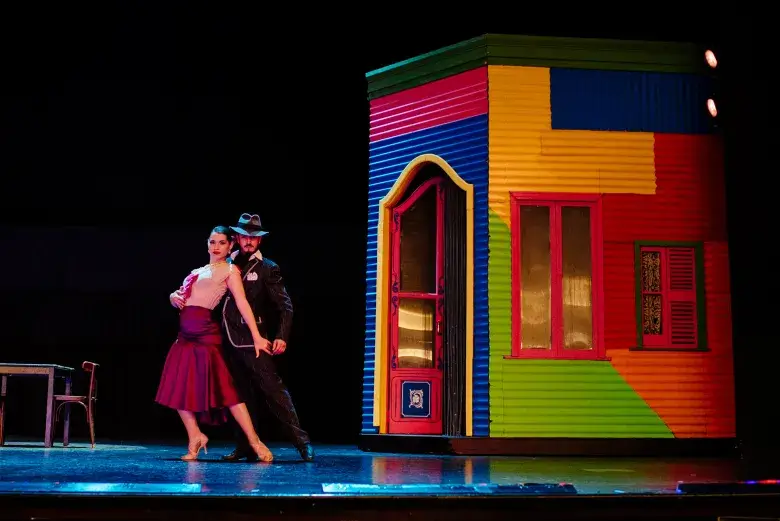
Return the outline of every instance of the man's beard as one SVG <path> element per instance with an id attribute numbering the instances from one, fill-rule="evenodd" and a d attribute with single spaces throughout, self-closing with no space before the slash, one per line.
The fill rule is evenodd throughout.
<path id="1" fill-rule="evenodd" d="M 238 253 L 235 259 L 235 263 L 240 266 L 246 263 L 249 259 L 256 251 L 247 252 L 242 248 L 240 248 Z"/>

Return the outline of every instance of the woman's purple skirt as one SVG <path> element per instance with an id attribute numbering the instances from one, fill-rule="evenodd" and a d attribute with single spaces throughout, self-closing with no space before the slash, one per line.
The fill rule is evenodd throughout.
<path id="1" fill-rule="evenodd" d="M 212 311 L 206 308 L 193 306 L 186 306 L 180 312 L 180 329 L 177 339 L 171 347 L 167 356 L 155 400 L 159 404 L 178 410 L 183 410 L 195 413 L 200 421 L 207 424 L 219 424 L 227 420 L 227 408 L 242 402 L 236 389 L 235 384 L 221 353 L 222 338 L 219 326 L 212 318 Z"/>

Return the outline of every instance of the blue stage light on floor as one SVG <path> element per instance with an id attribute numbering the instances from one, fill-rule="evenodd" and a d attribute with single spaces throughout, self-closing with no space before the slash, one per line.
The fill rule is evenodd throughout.
<path id="1" fill-rule="evenodd" d="M 83 494 L 140 495 L 160 494 L 167 495 L 185 495 L 201 493 L 201 484 L 173 483 L 99 483 L 77 482 L 0 482 L 0 493 L 62 493 Z"/>

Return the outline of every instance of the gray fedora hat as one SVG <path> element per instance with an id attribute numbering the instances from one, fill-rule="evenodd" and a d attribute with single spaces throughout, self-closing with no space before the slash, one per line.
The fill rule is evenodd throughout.
<path id="1" fill-rule="evenodd" d="M 243 213 L 239 218 L 237 226 L 230 226 L 231 229 L 237 233 L 242 235 L 256 237 L 262 237 L 270 232 L 263 230 L 259 215 L 253 214 Z"/>

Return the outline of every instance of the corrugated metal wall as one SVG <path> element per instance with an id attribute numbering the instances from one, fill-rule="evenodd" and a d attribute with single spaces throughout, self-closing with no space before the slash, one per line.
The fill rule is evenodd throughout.
<path id="1" fill-rule="evenodd" d="M 509 191 L 605 193 L 655 193 L 653 140 L 652 133 L 638 133 L 553 130 L 551 125 L 550 70 L 546 68 L 499 66 L 489 66 L 490 153 L 490 207 L 509 226 Z"/>
<path id="2" fill-rule="evenodd" d="M 511 360 L 504 363 L 501 372 L 491 380 L 491 437 L 595 437 L 600 438 L 623 437 L 674 437 L 661 419 L 621 376 L 609 362 L 600 361 L 548 360 Z"/>
<path id="3" fill-rule="evenodd" d="M 610 195 L 604 197 L 604 240 L 617 241 L 651 240 L 668 241 L 726 241 L 725 194 L 721 147 L 718 136 L 670 134 L 656 134 L 654 139 L 657 186 L 656 196 Z"/>
<path id="4" fill-rule="evenodd" d="M 487 75 L 486 68 L 482 67 L 447 78 L 372 100 L 370 104 L 370 121 L 369 140 L 373 142 L 469 118 L 487 113 Z"/>
<path id="5" fill-rule="evenodd" d="M 728 257 L 726 237 L 724 183 L 720 142 L 718 137 L 671 134 L 656 134 L 657 195 L 604 195 L 604 225 L 605 301 L 606 347 L 613 364 L 637 392 L 661 417 L 677 437 L 735 437 L 735 415 Z M 637 344 L 635 306 L 634 241 L 703 241 L 704 247 L 708 352 L 634 352 L 627 349 Z"/>
<path id="6" fill-rule="evenodd" d="M 595 89 L 558 86 L 551 105 L 550 70 L 543 68 L 489 66 L 490 152 L 490 249 L 489 268 L 491 420 L 491 436 L 594 436 L 605 437 L 734 436 L 733 382 L 722 159 L 713 136 L 653 134 L 649 132 L 606 132 L 600 128 L 657 131 L 674 127 L 689 132 L 705 130 L 697 116 L 671 116 L 663 112 L 674 105 L 694 112 L 700 84 L 690 85 L 683 80 L 644 73 L 613 73 L 617 84 L 639 85 L 610 106 L 607 98 L 594 99 Z M 613 362 L 505 360 L 511 352 L 511 264 L 509 191 L 604 193 L 605 343 Z M 705 275 L 710 353 L 652 353 L 627 351 L 636 344 L 634 240 L 705 241 Z M 588 119 L 590 104 L 601 103 L 604 114 Z M 575 73 L 552 71 L 557 82 Z M 553 120 L 559 125 L 583 130 L 552 129 Z M 601 71 L 579 71 L 584 74 L 599 75 Z"/>
<path id="7" fill-rule="evenodd" d="M 585 361 L 565 361 L 507 360 L 503 357 L 511 354 L 511 265 L 509 191 L 548 192 L 631 192 L 652 194 L 655 190 L 653 134 L 553 130 L 551 125 L 550 70 L 546 68 L 489 66 L 490 152 L 490 254 L 489 263 L 491 436 L 671 437 L 671 433 L 658 416 L 631 388 L 609 362 Z"/>
<path id="8" fill-rule="evenodd" d="M 491 319 L 490 389 L 491 419 L 490 436 L 498 437 L 672 437 L 671 433 L 659 416 L 637 394 L 610 362 L 598 361 L 536 360 L 507 360 L 503 356 L 511 354 L 511 301 L 510 230 L 491 209 L 490 225 L 489 296 Z"/>
<path id="9" fill-rule="evenodd" d="M 643 72 L 553 68 L 550 73 L 551 79 L 551 101 L 553 106 L 552 129 L 565 129 L 677 133 L 695 134 L 712 132 L 714 121 L 707 112 L 706 100 L 712 95 L 712 80 L 709 76 L 689 74 L 672 74 L 660 72 Z"/>
<path id="10" fill-rule="evenodd" d="M 488 348 L 487 267 L 487 198 L 488 194 L 487 147 L 488 127 L 487 112 L 487 72 L 484 68 L 375 100 L 371 104 L 372 139 L 370 144 L 369 173 L 369 229 L 367 255 L 366 327 L 362 433 L 376 433 L 373 415 L 375 356 L 377 231 L 379 202 L 386 195 L 405 167 L 416 157 L 423 154 L 435 154 L 441 157 L 467 182 L 474 186 L 475 207 L 474 260 L 474 349 L 473 372 L 473 435 L 487 436 L 489 420 L 488 399 Z M 472 108 L 462 108 L 460 112 L 450 109 L 461 102 L 448 103 L 447 93 L 461 101 L 466 91 Z M 481 115 L 471 115 L 473 111 L 483 110 Z"/>

